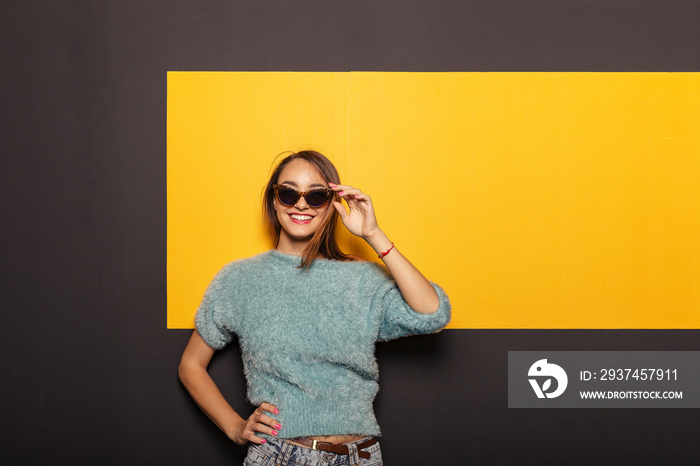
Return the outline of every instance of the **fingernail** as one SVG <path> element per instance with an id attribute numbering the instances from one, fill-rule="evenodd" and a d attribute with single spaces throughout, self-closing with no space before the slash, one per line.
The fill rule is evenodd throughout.
<path id="1" fill-rule="evenodd" d="M 357 198 L 360 196 L 358 195 L 353 196 L 356 198 Z"/>
<path id="2" fill-rule="evenodd" d="M 274 414 L 278 414 L 279 413 L 278 409 L 275 408 L 274 410 Z"/>
<path id="3" fill-rule="evenodd" d="M 275 427 L 278 429 L 281 429 L 282 426 L 278 423 L 277 423 Z"/>
<path id="4" fill-rule="evenodd" d="M 262 439 L 261 443 L 266 443 L 266 440 L 264 439 Z"/>
<path id="5" fill-rule="evenodd" d="M 278 432 L 273 430 L 272 433 L 272 435 L 277 436 L 278 434 Z"/>
<path id="6" fill-rule="evenodd" d="M 341 191 L 337 194 L 342 195 L 344 194 L 344 191 Z"/>

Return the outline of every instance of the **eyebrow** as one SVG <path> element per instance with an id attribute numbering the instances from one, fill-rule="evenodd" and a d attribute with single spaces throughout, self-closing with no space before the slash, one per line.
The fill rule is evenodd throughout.
<path id="1" fill-rule="evenodd" d="M 296 183 L 293 181 L 282 181 L 278 183 L 280 184 L 284 184 L 289 185 L 296 187 L 298 187 L 297 183 Z M 308 186 L 312 188 L 319 187 L 327 187 L 326 185 L 319 183 L 312 183 L 312 184 Z"/>

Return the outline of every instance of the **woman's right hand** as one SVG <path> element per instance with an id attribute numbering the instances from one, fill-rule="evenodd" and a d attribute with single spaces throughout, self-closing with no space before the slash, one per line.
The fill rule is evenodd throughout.
<path id="1" fill-rule="evenodd" d="M 277 436 L 282 427 L 280 423 L 266 413 L 278 414 L 278 410 L 274 405 L 265 402 L 260 405 L 248 418 L 236 426 L 231 437 L 234 442 L 240 445 L 244 445 L 249 442 L 258 444 L 262 444 L 266 442 L 263 438 L 257 436 L 256 433 L 264 433 L 273 436 Z"/>
<path id="2" fill-rule="evenodd" d="M 278 414 L 278 408 L 268 403 L 262 403 L 250 416 L 247 420 L 242 418 L 227 402 L 207 371 L 208 366 L 215 352 L 202 338 L 198 332 L 194 331 L 183 354 L 179 368 L 179 375 L 183 384 L 195 401 L 200 407 L 230 439 L 241 445 L 251 442 L 259 444 L 266 443 L 264 439 L 256 436 L 256 432 L 276 436 L 281 427 L 280 423 L 266 413 Z"/>

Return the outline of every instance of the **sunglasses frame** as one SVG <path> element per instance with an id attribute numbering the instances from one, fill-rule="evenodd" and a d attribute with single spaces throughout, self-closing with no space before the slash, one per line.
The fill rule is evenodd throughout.
<path id="1" fill-rule="evenodd" d="M 273 186 L 273 190 L 276 197 L 279 202 L 286 206 L 293 206 L 303 197 L 308 205 L 313 208 L 319 208 L 324 206 L 332 199 L 334 194 L 333 190 L 329 187 L 320 187 L 314 188 L 305 192 L 299 191 L 289 186 L 285 185 L 275 184 Z M 315 191 L 324 191 L 328 193 L 326 200 L 321 204 L 317 206 L 312 205 L 306 197 L 310 193 Z M 280 199 L 278 189 L 283 188 L 293 191 L 297 196 L 296 200 L 291 204 L 286 203 Z"/>

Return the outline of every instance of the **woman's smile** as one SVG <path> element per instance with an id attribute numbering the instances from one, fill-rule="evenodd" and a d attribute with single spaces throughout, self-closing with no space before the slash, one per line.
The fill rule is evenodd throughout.
<path id="1" fill-rule="evenodd" d="M 297 224 L 307 224 L 311 222 L 313 220 L 314 216 L 307 214 L 295 213 L 291 213 L 289 214 L 288 214 L 292 221 L 293 222 Z"/>

